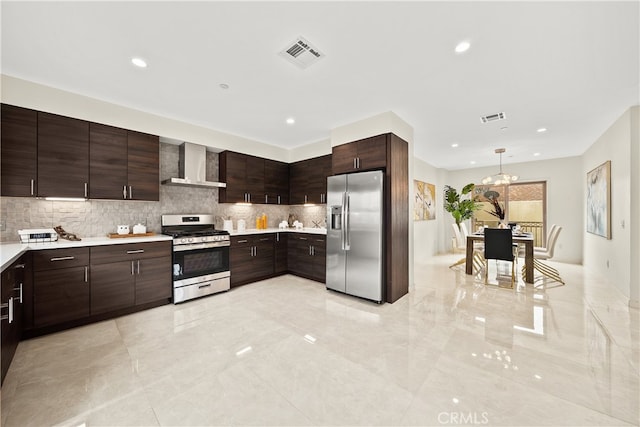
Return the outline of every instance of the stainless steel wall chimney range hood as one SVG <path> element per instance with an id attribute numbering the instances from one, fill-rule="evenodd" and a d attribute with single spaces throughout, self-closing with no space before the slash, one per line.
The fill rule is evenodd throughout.
<path id="1" fill-rule="evenodd" d="M 179 177 L 172 178 L 162 181 L 163 185 L 189 186 L 194 187 L 216 188 L 225 187 L 227 183 L 206 181 L 206 147 L 201 145 L 186 142 L 180 145 L 179 154 Z"/>

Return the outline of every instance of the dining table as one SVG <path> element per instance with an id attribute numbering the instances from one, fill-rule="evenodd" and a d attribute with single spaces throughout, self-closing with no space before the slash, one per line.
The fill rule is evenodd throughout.
<path id="1" fill-rule="evenodd" d="M 525 274 L 524 281 L 527 283 L 534 283 L 534 236 L 530 233 L 513 233 L 513 242 L 519 245 L 522 244 L 525 249 Z M 466 274 L 471 275 L 473 274 L 473 262 L 474 242 L 478 241 L 480 242 L 484 242 L 484 234 L 482 230 L 478 232 L 467 235 L 466 248 L 466 261 L 465 270 Z"/>

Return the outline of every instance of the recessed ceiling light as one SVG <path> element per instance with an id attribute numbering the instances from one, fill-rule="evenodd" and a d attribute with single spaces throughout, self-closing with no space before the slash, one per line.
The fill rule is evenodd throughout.
<path id="1" fill-rule="evenodd" d="M 131 59 L 131 62 L 138 67 L 142 68 L 146 68 L 147 66 L 147 65 L 146 61 L 141 58 L 135 57 Z"/>
<path id="2" fill-rule="evenodd" d="M 541 127 L 542 128 L 538 128 L 537 131 L 539 133 L 543 133 L 547 131 L 547 128 Z"/>
<path id="3" fill-rule="evenodd" d="M 466 52 L 470 47 L 470 42 L 465 40 L 458 43 L 455 48 L 455 52 L 459 54 L 462 53 Z"/>
<path id="4" fill-rule="evenodd" d="M 290 117 L 286 119 L 286 123 L 289 125 L 291 125 L 295 124 L 295 119 L 292 117 Z"/>
<path id="5" fill-rule="evenodd" d="M 471 163 L 472 165 L 477 163 L 475 162 L 477 161 L 470 161 L 470 165 Z"/>
<path id="6" fill-rule="evenodd" d="M 229 89 L 229 85 L 225 83 L 221 83 L 220 85 L 219 83 L 219 87 L 222 89 Z"/>
<path id="7" fill-rule="evenodd" d="M 452 144 L 451 145 L 452 148 L 456 148 L 460 145 L 458 143 L 454 143 Z"/>
<path id="8" fill-rule="evenodd" d="M 532 155 L 536 156 L 540 156 L 541 153 L 537 152 Z"/>

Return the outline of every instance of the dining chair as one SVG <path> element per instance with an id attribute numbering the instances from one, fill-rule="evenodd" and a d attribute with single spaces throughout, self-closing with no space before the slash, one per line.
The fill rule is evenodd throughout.
<path id="1" fill-rule="evenodd" d="M 452 227 L 454 234 L 452 241 L 452 244 L 454 253 L 466 253 L 467 234 L 465 233 L 466 227 L 462 228 L 463 224 L 461 222 L 461 229 L 453 222 Z M 478 248 L 474 243 L 473 264 L 473 270 L 476 272 L 483 268 L 484 261 L 481 252 L 482 248 Z M 449 266 L 449 269 L 466 263 L 466 256 Z"/>
<path id="2" fill-rule="evenodd" d="M 484 231 L 484 257 L 486 261 L 485 270 L 485 285 L 489 284 L 488 281 L 489 259 L 496 260 L 496 265 L 499 260 L 511 262 L 511 288 L 513 288 L 515 281 L 515 265 L 517 261 L 517 253 L 514 249 L 512 233 L 511 229 L 486 228 Z"/>
<path id="3" fill-rule="evenodd" d="M 559 235 L 563 227 L 553 224 L 548 234 L 547 239 L 546 247 L 534 247 L 534 257 L 533 268 L 542 274 L 543 276 L 548 277 L 560 283 L 560 287 L 565 284 L 558 271 L 558 270 L 541 261 L 542 260 L 548 260 L 553 258 L 555 246 Z M 526 273 L 526 270 L 524 266 L 522 271 L 523 277 Z"/>

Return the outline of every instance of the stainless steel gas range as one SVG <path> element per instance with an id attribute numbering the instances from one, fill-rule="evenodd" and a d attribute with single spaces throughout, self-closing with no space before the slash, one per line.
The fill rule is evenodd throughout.
<path id="1" fill-rule="evenodd" d="M 173 237 L 173 300 L 175 304 L 230 289 L 229 253 L 230 241 L 229 232 L 222 230 L 216 230 L 214 224 L 214 216 L 205 214 L 189 214 L 187 215 L 162 215 L 162 233 Z"/>

